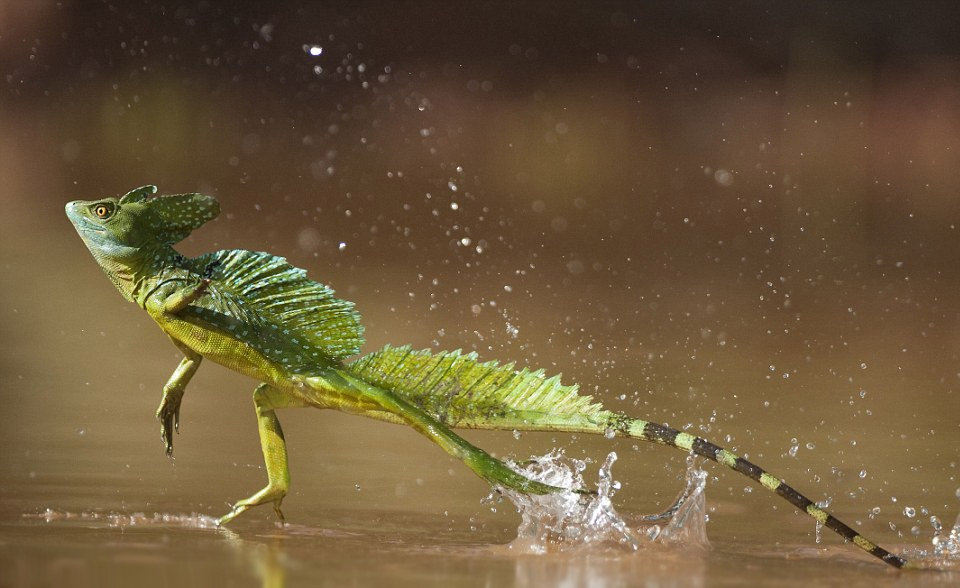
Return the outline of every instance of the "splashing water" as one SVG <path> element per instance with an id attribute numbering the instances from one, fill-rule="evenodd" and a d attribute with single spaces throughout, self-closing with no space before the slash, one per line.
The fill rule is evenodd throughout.
<path id="1" fill-rule="evenodd" d="M 612 467 L 617 458 L 616 453 L 611 452 L 600 467 L 596 495 L 585 495 L 570 491 L 545 495 L 529 495 L 506 489 L 499 489 L 516 507 L 521 517 L 517 538 L 508 546 L 515 551 L 540 554 L 559 551 L 573 551 L 595 548 L 635 551 L 653 543 L 682 545 L 686 547 L 704 548 L 708 546 L 705 527 L 706 517 L 704 493 L 706 474 L 692 459 L 688 459 L 685 489 L 665 513 L 647 516 L 623 516 L 615 510 L 611 499 L 621 485 L 612 478 Z M 583 475 L 588 462 L 567 457 L 562 450 L 554 450 L 543 456 L 535 456 L 523 464 L 509 463 L 516 471 L 543 483 L 566 488 L 585 488 Z"/>
<path id="2" fill-rule="evenodd" d="M 141 512 L 129 513 L 73 512 L 57 511 L 49 508 L 39 513 L 24 514 L 23 518 L 35 518 L 50 523 L 55 521 L 98 522 L 110 527 L 116 527 L 120 528 L 138 526 L 144 527 L 155 526 L 175 526 L 200 529 L 217 528 L 217 519 L 197 513 L 181 514 L 154 513 L 150 515 Z"/>
<path id="3" fill-rule="evenodd" d="M 930 516 L 930 522 L 934 530 L 934 535 L 931 541 L 932 546 L 930 550 L 915 548 L 907 550 L 904 554 L 913 565 L 923 568 L 950 571 L 960 570 L 960 516 L 958 516 L 950 532 L 944 536 L 942 523 L 937 516 Z"/>
<path id="4" fill-rule="evenodd" d="M 953 556 L 960 559 L 960 516 L 958 516 L 948 536 L 944 539 L 942 535 L 942 525 L 937 517 L 931 516 L 931 523 L 936 531 L 932 541 L 934 548 L 934 554 L 938 556 Z"/>

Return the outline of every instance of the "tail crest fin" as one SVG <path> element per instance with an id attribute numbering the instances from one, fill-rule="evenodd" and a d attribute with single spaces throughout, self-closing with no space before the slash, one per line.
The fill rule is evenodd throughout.
<path id="1" fill-rule="evenodd" d="M 459 351 L 434 353 L 429 350 L 414 350 L 409 346 L 395 347 L 389 346 L 358 359 L 347 365 L 349 372 L 375 386 L 389 390 L 425 411 L 441 422 L 452 427 L 498 429 L 521 428 L 526 424 L 535 426 L 543 419 L 566 418 L 593 423 L 603 421 L 611 415 L 589 396 L 580 395 L 576 385 L 568 386 L 561 383 L 560 376 L 546 377 L 543 370 L 531 371 L 525 368 L 516 371 L 514 363 L 500 364 L 496 361 L 478 362 L 476 353 L 463 354 Z"/>

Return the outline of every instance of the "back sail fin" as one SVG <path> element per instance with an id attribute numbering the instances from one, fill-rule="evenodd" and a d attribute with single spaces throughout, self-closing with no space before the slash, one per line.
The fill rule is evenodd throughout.
<path id="1" fill-rule="evenodd" d="M 348 373 L 376 387 L 390 391 L 449 427 L 535 431 L 578 432 L 619 436 L 662 444 L 715 461 L 750 478 L 868 553 L 897 568 L 910 567 L 906 560 L 869 540 L 781 480 L 750 462 L 704 439 L 666 426 L 606 410 L 589 396 L 579 395 L 577 385 L 568 386 L 561 384 L 559 375 L 548 379 L 542 371 L 515 370 L 513 365 L 478 361 L 475 353 L 463 354 L 458 351 L 433 353 L 429 350 L 413 350 L 410 346 L 386 347 L 346 365 Z"/>
<path id="2" fill-rule="evenodd" d="M 196 304 L 243 320 L 247 323 L 272 327 L 281 334 L 284 341 L 296 347 L 292 352 L 285 355 L 300 355 L 298 365 L 326 365 L 356 354 L 363 343 L 363 328 L 353 303 L 335 297 L 332 289 L 306 278 L 306 271 L 289 264 L 286 259 L 268 253 L 242 250 L 222 250 L 190 259 L 194 272 L 212 280 L 209 295 Z M 247 343 L 272 357 L 266 339 L 251 331 Z"/>

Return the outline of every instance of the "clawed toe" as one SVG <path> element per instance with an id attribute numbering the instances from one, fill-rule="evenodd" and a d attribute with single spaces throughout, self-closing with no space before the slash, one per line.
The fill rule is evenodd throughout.
<path id="1" fill-rule="evenodd" d="M 253 507 L 268 503 L 272 503 L 275 512 L 280 522 L 285 524 L 285 518 L 280 507 L 285 493 L 268 487 L 254 495 L 246 499 L 238 501 L 231 507 L 231 511 L 221 517 L 217 521 L 217 526 L 222 526 L 228 523 L 241 514 Z"/>

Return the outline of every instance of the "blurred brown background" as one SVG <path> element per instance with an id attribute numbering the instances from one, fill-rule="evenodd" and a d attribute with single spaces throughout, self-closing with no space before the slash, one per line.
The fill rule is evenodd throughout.
<path id="1" fill-rule="evenodd" d="M 165 192 L 203 191 L 221 199 L 224 214 L 181 245 L 186 254 L 222 247 L 256 249 L 283 255 L 358 304 L 367 326 L 368 351 L 386 342 L 466 349 L 564 373 L 611 407 L 695 430 L 740 450 L 878 532 L 929 524 L 902 515 L 903 495 L 949 518 L 956 510 L 960 367 L 958 238 L 960 218 L 960 51 L 953 3 L 772 3 L 726 2 L 327 3 L 105 2 L 0 1 L 0 293 L 1 490 L 8 513 L 41 508 L 49 488 L 89 488 L 56 503 L 79 510 L 108 497 L 132 508 L 158 491 L 185 511 L 200 504 L 212 514 L 262 484 L 250 394 L 253 383 L 205 365 L 185 399 L 176 470 L 164 461 L 152 414 L 177 353 L 140 310 L 118 298 L 61 212 L 65 201 L 118 194 L 150 182 Z M 299 411 L 286 416 L 297 492 L 289 512 L 357 501 L 356 483 L 370 504 L 441 510 L 457 498 L 474 511 L 483 485 L 448 461 L 410 432 L 338 416 Z M 672 497 L 683 456 L 622 445 L 619 468 L 632 508 L 652 510 L 648 490 L 660 501 Z M 470 437 L 506 454 L 539 451 L 559 443 L 601 458 L 608 443 L 481 433 Z M 743 497 L 746 482 L 718 470 L 721 514 L 768 497 Z M 413 488 L 418 475 L 444 499 L 425 502 Z M 127 492 L 104 490 L 104 478 L 133 485 Z M 204 470 L 227 467 L 209 475 L 210 488 L 196 488 Z"/>

